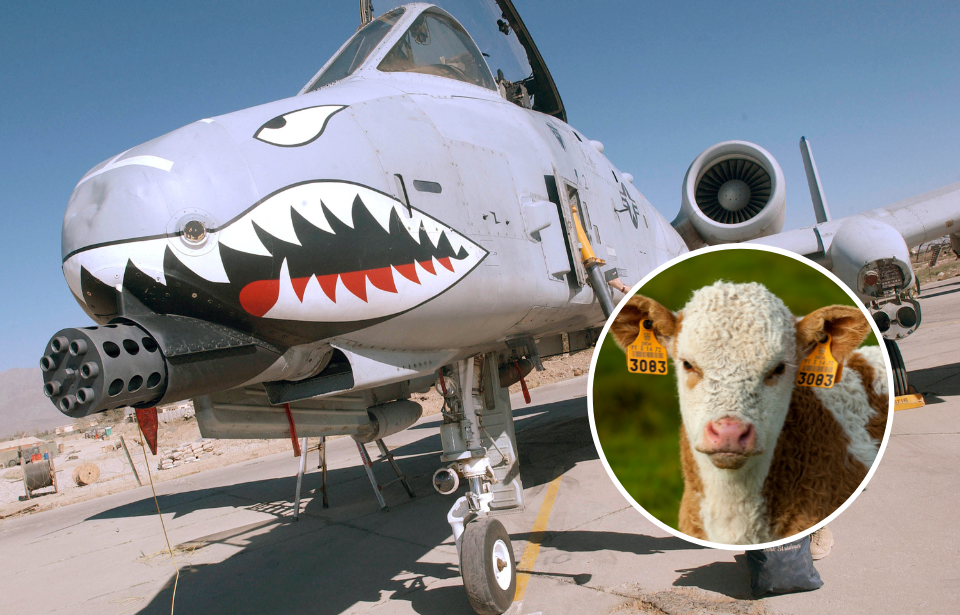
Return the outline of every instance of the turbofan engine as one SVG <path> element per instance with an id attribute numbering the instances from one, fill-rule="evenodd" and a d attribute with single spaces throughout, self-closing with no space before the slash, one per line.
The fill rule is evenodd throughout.
<path id="1" fill-rule="evenodd" d="M 690 249 L 719 244 L 745 241 L 778 233 L 784 225 L 785 211 L 785 188 L 782 170 L 772 155 L 760 146 L 744 141 L 726 141 L 707 148 L 691 164 L 683 181 L 681 211 L 672 223 Z"/>

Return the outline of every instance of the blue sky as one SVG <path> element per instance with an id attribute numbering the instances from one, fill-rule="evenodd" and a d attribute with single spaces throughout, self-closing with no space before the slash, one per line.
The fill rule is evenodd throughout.
<path id="1" fill-rule="evenodd" d="M 573 126 L 606 145 L 606 153 L 669 220 L 678 212 L 682 177 L 693 158 L 711 143 L 734 138 L 757 142 L 778 158 L 787 179 L 787 229 L 814 222 L 797 143 L 802 134 L 811 139 L 829 204 L 836 217 L 891 203 L 960 180 L 960 6 L 956 3 L 668 2 L 515 2 L 554 76 Z M 45 342 L 59 328 L 90 324 L 68 291 L 60 269 L 60 230 L 64 209 L 75 184 L 90 167 L 128 148 L 193 121 L 293 95 L 358 26 L 357 1 L 325 2 L 93 2 L 22 2 L 5 7 L 0 32 L 0 203 L 6 224 L 3 243 L 0 370 L 35 365 Z"/>

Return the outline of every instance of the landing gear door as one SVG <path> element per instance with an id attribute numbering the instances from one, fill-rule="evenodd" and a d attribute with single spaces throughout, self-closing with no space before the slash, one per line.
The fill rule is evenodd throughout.
<path id="1" fill-rule="evenodd" d="M 501 387 L 499 380 L 497 355 L 492 353 L 485 356 L 483 366 L 484 402 L 482 411 L 479 417 L 482 424 L 481 442 L 491 460 L 491 466 L 498 481 L 489 487 L 495 498 L 490 504 L 491 510 L 501 510 L 523 508 L 523 490 L 520 473 L 517 442 L 508 388 Z"/>

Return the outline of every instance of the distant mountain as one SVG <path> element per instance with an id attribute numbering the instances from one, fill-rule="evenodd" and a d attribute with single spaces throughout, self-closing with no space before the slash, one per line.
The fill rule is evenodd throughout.
<path id="1" fill-rule="evenodd" d="M 58 411 L 42 391 L 42 379 L 40 368 L 14 368 L 0 373 L 0 440 L 25 432 L 32 436 L 36 430 L 51 430 L 58 426 L 72 424 L 73 420 Z"/>

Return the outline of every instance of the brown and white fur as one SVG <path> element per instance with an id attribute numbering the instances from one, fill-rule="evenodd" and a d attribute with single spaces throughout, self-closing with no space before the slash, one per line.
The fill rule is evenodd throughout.
<path id="1" fill-rule="evenodd" d="M 624 349 L 636 339 L 643 321 L 650 321 L 655 334 L 675 363 L 683 424 L 680 440 L 684 488 L 678 527 L 686 535 L 725 544 L 758 544 L 794 535 L 825 519 L 855 492 L 877 456 L 888 414 L 888 384 L 883 356 L 878 346 L 856 350 L 871 330 L 862 312 L 854 306 L 827 306 L 797 320 L 780 299 L 759 284 L 719 283 L 698 290 L 678 315 L 650 299 L 636 295 L 622 309 L 610 329 L 616 341 Z M 794 386 L 800 361 L 810 353 L 827 332 L 831 337 L 831 353 L 843 367 L 841 379 L 830 390 Z"/>

